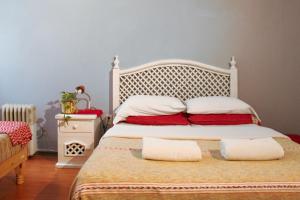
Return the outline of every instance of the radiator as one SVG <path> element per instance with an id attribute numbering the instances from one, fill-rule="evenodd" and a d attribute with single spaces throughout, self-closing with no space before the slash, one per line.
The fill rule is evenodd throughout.
<path id="1" fill-rule="evenodd" d="M 32 139 L 29 144 L 29 155 L 31 156 L 35 154 L 37 150 L 37 138 L 36 119 L 36 109 L 34 105 L 22 104 L 4 104 L 2 107 L 2 120 L 7 121 L 21 121 L 26 122 L 29 124 L 32 134 Z"/>

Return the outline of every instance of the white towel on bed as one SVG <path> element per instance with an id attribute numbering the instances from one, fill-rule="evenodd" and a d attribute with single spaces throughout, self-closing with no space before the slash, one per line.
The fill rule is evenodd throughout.
<path id="1" fill-rule="evenodd" d="M 279 159 L 283 157 L 284 155 L 284 151 L 280 144 L 273 139 L 274 138 L 269 137 L 269 138 L 247 139 L 222 139 L 220 143 L 221 154 L 225 159 L 230 160 L 270 160 Z"/>
<path id="2" fill-rule="evenodd" d="M 173 161 L 198 161 L 202 159 L 202 155 L 201 150 L 197 143 L 198 142 L 193 141 L 179 140 L 171 140 L 155 138 L 145 137 L 143 139 L 142 155 L 144 159 L 158 160 Z"/>

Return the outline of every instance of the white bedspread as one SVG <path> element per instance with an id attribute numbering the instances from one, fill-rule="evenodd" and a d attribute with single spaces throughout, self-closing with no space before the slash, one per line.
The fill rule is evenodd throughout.
<path id="1" fill-rule="evenodd" d="M 269 128 L 256 125 L 257 124 L 236 125 L 212 126 L 214 125 L 206 126 L 197 125 L 185 126 L 150 126 L 142 125 L 126 124 L 124 123 L 115 125 L 110 129 L 106 132 L 103 138 L 108 137 L 116 137 L 133 138 L 152 137 L 170 139 L 194 139 L 215 140 L 219 140 L 229 138 L 249 139 L 256 138 L 275 137 L 288 138 L 279 132 Z"/>

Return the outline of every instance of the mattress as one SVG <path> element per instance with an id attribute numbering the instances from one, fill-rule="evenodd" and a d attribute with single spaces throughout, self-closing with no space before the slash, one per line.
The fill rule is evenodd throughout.
<path id="1" fill-rule="evenodd" d="M 202 198 L 209 199 L 300 199 L 300 145 L 274 130 L 254 125 L 222 126 L 213 127 L 193 126 L 166 126 L 162 127 L 131 125 L 116 125 L 106 133 L 90 157 L 81 169 L 73 184 L 70 195 L 70 199 L 191 199 L 198 199 Z M 282 160 L 262 161 L 226 161 L 221 157 L 219 149 L 219 140 L 223 138 L 254 138 L 272 136 L 281 144 L 285 151 L 285 156 Z M 174 139 L 184 139 L 195 140 L 201 148 L 203 159 L 198 162 L 175 162 L 144 160 L 141 155 L 141 141 L 144 136 Z"/>
<path id="2" fill-rule="evenodd" d="M 17 145 L 13 146 L 12 145 L 11 141 L 7 134 L 4 134 L 0 133 L 0 163 L 1 163 L 14 155 L 21 151 L 21 145 Z"/>

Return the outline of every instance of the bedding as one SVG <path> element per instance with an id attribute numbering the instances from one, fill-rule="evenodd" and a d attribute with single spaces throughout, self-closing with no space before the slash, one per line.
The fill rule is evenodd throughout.
<path id="1" fill-rule="evenodd" d="M 114 137 L 133 138 L 152 137 L 170 139 L 174 139 L 195 140 L 199 139 L 206 140 L 219 140 L 225 138 L 248 139 L 256 138 L 275 137 L 279 137 L 288 138 L 288 137 L 270 128 L 259 126 L 255 124 L 231 125 L 213 125 L 207 126 L 201 125 L 179 126 L 175 125 L 167 126 L 149 126 L 130 124 L 123 123 L 116 125 L 105 134 L 104 137 Z"/>
<path id="2" fill-rule="evenodd" d="M 254 120 L 252 115 L 250 114 L 189 114 L 188 117 L 188 121 L 193 124 L 204 125 L 233 125 L 246 124 L 250 124 L 255 123 L 255 120 Z"/>
<path id="3" fill-rule="evenodd" d="M 199 97 L 186 100 L 185 102 L 187 109 L 187 113 L 192 114 L 252 114 L 259 120 L 257 121 L 261 121 L 255 110 L 249 105 L 245 102 L 237 98 L 232 97 L 220 96 L 209 96 L 207 97 Z"/>
<path id="4" fill-rule="evenodd" d="M 7 134 L 7 135 L 10 139 L 13 146 L 18 145 L 23 145 L 28 143 L 32 138 L 32 136 L 30 128 L 26 122 L 16 121 L 0 121 L 0 133 Z"/>
<path id="5" fill-rule="evenodd" d="M 185 116 L 185 114 L 183 113 L 177 113 L 179 114 L 169 115 L 150 116 L 131 116 L 127 117 L 125 122 L 128 123 L 132 124 L 149 125 L 189 125 L 189 122 Z"/>
<path id="6" fill-rule="evenodd" d="M 81 169 L 73 184 L 70 199 L 145 199 L 204 199 L 281 199 L 285 200 L 300 199 L 300 146 L 282 134 L 274 130 L 252 124 L 231 126 L 202 126 L 198 125 L 188 126 L 149 126 L 126 124 L 117 124 L 106 133 L 101 140 L 99 145 Z M 219 140 L 226 138 L 262 138 L 264 137 L 273 137 L 283 148 L 285 152 L 284 158 L 280 160 L 264 161 L 225 161 L 220 154 Z M 153 137 L 169 139 L 186 139 L 195 141 L 202 148 L 202 160 L 198 162 L 174 162 L 146 160 L 142 159 L 142 137 Z"/>
<path id="7" fill-rule="evenodd" d="M 166 115 L 170 115 L 180 113 L 184 111 L 185 111 L 186 107 L 178 98 L 166 96 L 156 96 L 140 95 L 136 95 L 134 96 L 130 96 L 116 111 L 116 115 L 113 121 L 114 125 L 121 121 L 125 121 L 128 116 L 145 116 Z"/>
<path id="8" fill-rule="evenodd" d="M 185 101 L 187 108 L 187 113 L 192 114 L 220 114 L 227 113 L 250 114 L 252 113 L 251 108 L 252 107 L 243 101 L 237 98 L 221 96 L 210 96 L 208 97 L 200 97 L 189 99 Z"/>

